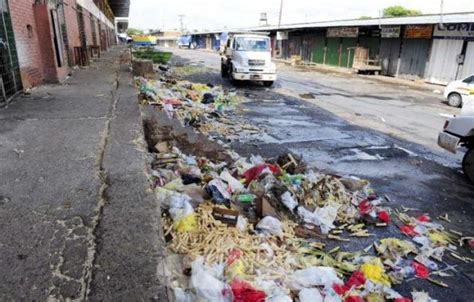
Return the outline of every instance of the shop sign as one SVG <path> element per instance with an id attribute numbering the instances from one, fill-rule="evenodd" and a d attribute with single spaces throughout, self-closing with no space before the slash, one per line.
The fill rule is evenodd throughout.
<path id="1" fill-rule="evenodd" d="M 359 32 L 359 28 L 357 27 L 341 27 L 337 28 L 329 28 L 327 31 L 327 37 L 358 37 Z"/>
<path id="2" fill-rule="evenodd" d="M 277 34 L 277 40 L 288 40 L 288 32 L 286 32 L 278 31 Z"/>
<path id="3" fill-rule="evenodd" d="M 401 26 L 386 26 L 381 28 L 381 37 L 384 38 L 399 38 L 401 33 Z"/>
<path id="4" fill-rule="evenodd" d="M 406 25 L 405 27 L 404 38 L 424 38 L 429 39 L 432 37 L 433 31 L 433 26 L 431 25 Z"/>
<path id="5" fill-rule="evenodd" d="M 456 24 L 438 24 L 435 28 L 433 36 L 443 38 L 474 38 L 474 23 L 458 23 Z"/>

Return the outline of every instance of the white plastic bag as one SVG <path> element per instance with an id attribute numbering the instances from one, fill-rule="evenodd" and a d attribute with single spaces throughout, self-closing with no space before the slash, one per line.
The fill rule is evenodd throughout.
<path id="1" fill-rule="evenodd" d="M 299 301 L 302 302 L 323 302 L 323 298 L 318 289 L 314 288 L 303 288 L 299 293 Z"/>
<path id="2" fill-rule="evenodd" d="M 297 211 L 299 216 L 303 219 L 304 222 L 309 223 L 320 226 L 322 233 L 327 234 L 331 229 L 335 228 L 334 224 L 335 218 L 336 220 L 338 210 L 340 206 L 336 204 L 329 204 L 324 207 L 318 208 L 313 212 L 308 211 L 307 209 L 302 206 L 298 207 Z"/>
<path id="3" fill-rule="evenodd" d="M 226 182 L 234 193 L 237 192 L 243 191 L 245 189 L 244 188 L 243 184 L 236 179 L 226 170 L 223 170 L 220 175 L 220 179 L 221 179 Z"/>
<path id="4" fill-rule="evenodd" d="M 199 257 L 191 264 L 192 270 L 191 282 L 198 298 L 206 301 L 229 302 L 233 300 L 231 288 L 228 285 L 217 278 L 216 277 L 209 268 L 204 265 L 204 261 L 202 257 Z"/>
<path id="5" fill-rule="evenodd" d="M 282 236 L 283 233 L 282 224 L 278 219 L 271 216 L 267 216 L 260 220 L 259 223 L 256 225 L 256 229 L 264 231 L 266 233 L 272 234 L 278 236 Z"/>
<path id="6" fill-rule="evenodd" d="M 283 203 L 289 210 L 293 211 L 298 205 L 298 203 L 293 197 L 289 191 L 287 191 L 281 195 L 281 200 Z"/>
<path id="7" fill-rule="evenodd" d="M 311 267 L 295 271 L 287 280 L 287 285 L 290 289 L 295 290 L 301 290 L 304 288 L 308 288 L 318 286 L 323 286 L 326 288 L 331 288 L 333 284 L 343 284 L 343 282 L 337 275 L 336 271 L 331 267 Z"/>

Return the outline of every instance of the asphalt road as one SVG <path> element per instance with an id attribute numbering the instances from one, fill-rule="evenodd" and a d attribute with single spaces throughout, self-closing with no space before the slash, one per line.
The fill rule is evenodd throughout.
<path id="1" fill-rule="evenodd" d="M 452 221 L 445 226 L 472 235 L 474 208 L 474 186 L 467 182 L 460 171 L 460 155 L 454 156 L 439 150 L 435 145 L 437 133 L 445 121 L 438 113 L 454 114 L 459 110 L 445 105 L 440 97 L 434 93 L 395 84 L 387 84 L 367 77 L 323 72 L 310 72 L 284 67 L 279 72 L 279 79 L 274 87 L 269 89 L 255 83 L 245 83 L 236 88 L 237 93 L 246 99 L 237 111 L 238 116 L 266 131 L 264 135 L 242 139 L 231 146 L 242 155 L 259 154 L 270 158 L 289 151 L 297 155 L 302 155 L 310 168 L 340 175 L 353 175 L 369 180 L 377 194 L 389 196 L 391 208 L 403 206 L 418 209 L 409 213 L 414 216 L 427 212 L 434 218 L 447 213 Z M 443 279 L 451 288 L 442 289 L 422 280 L 415 280 L 396 288 L 406 295 L 414 288 L 425 290 L 441 301 L 468 301 L 473 294 L 474 266 L 449 258 L 449 264 L 458 265 L 459 272 L 455 277 Z M 197 82 L 219 84 L 232 88 L 228 82 L 220 78 L 218 54 L 192 50 L 174 50 L 173 64 L 180 66 L 194 66 L 184 78 Z M 374 237 L 352 243 L 345 249 L 358 250 L 373 243 Z M 377 232 L 377 238 L 392 236 L 400 237 L 399 231 L 393 226 Z M 303 99 L 298 96 L 304 93 L 314 93 L 314 99 Z"/>

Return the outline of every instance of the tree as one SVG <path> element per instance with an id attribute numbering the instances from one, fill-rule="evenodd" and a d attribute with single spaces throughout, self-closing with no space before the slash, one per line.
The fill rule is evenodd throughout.
<path id="1" fill-rule="evenodd" d="M 383 10 L 383 17 L 392 17 L 411 16 L 417 16 L 422 15 L 422 11 L 409 9 L 399 5 L 396 6 L 392 6 L 388 7 Z"/>
<path id="2" fill-rule="evenodd" d="M 131 36 L 133 35 L 137 35 L 145 33 L 144 32 L 143 30 L 134 28 L 130 28 L 127 30 L 127 34 Z"/>

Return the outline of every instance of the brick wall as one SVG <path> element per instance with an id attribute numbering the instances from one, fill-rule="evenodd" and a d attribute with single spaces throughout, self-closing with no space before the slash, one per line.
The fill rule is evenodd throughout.
<path id="1" fill-rule="evenodd" d="M 12 19 L 12 23 L 15 37 L 15 42 L 18 54 L 21 76 L 24 88 L 30 88 L 39 84 L 43 81 L 43 72 L 42 58 L 37 31 L 38 29 L 36 25 L 33 9 L 34 0 L 17 0 L 13 1 L 9 1 L 9 7 Z"/>
<path id="2" fill-rule="evenodd" d="M 76 9 L 76 0 L 64 0 L 65 5 L 64 6 L 64 11 L 66 23 L 67 34 L 70 52 L 72 57 L 72 52 L 75 47 L 80 47 L 81 45 L 79 35 L 79 28 Z"/>
<path id="3" fill-rule="evenodd" d="M 89 46 L 93 44 L 92 39 L 92 32 L 91 23 L 90 18 L 91 20 L 91 14 L 84 9 L 83 10 L 84 19 L 86 38 L 86 45 Z"/>

